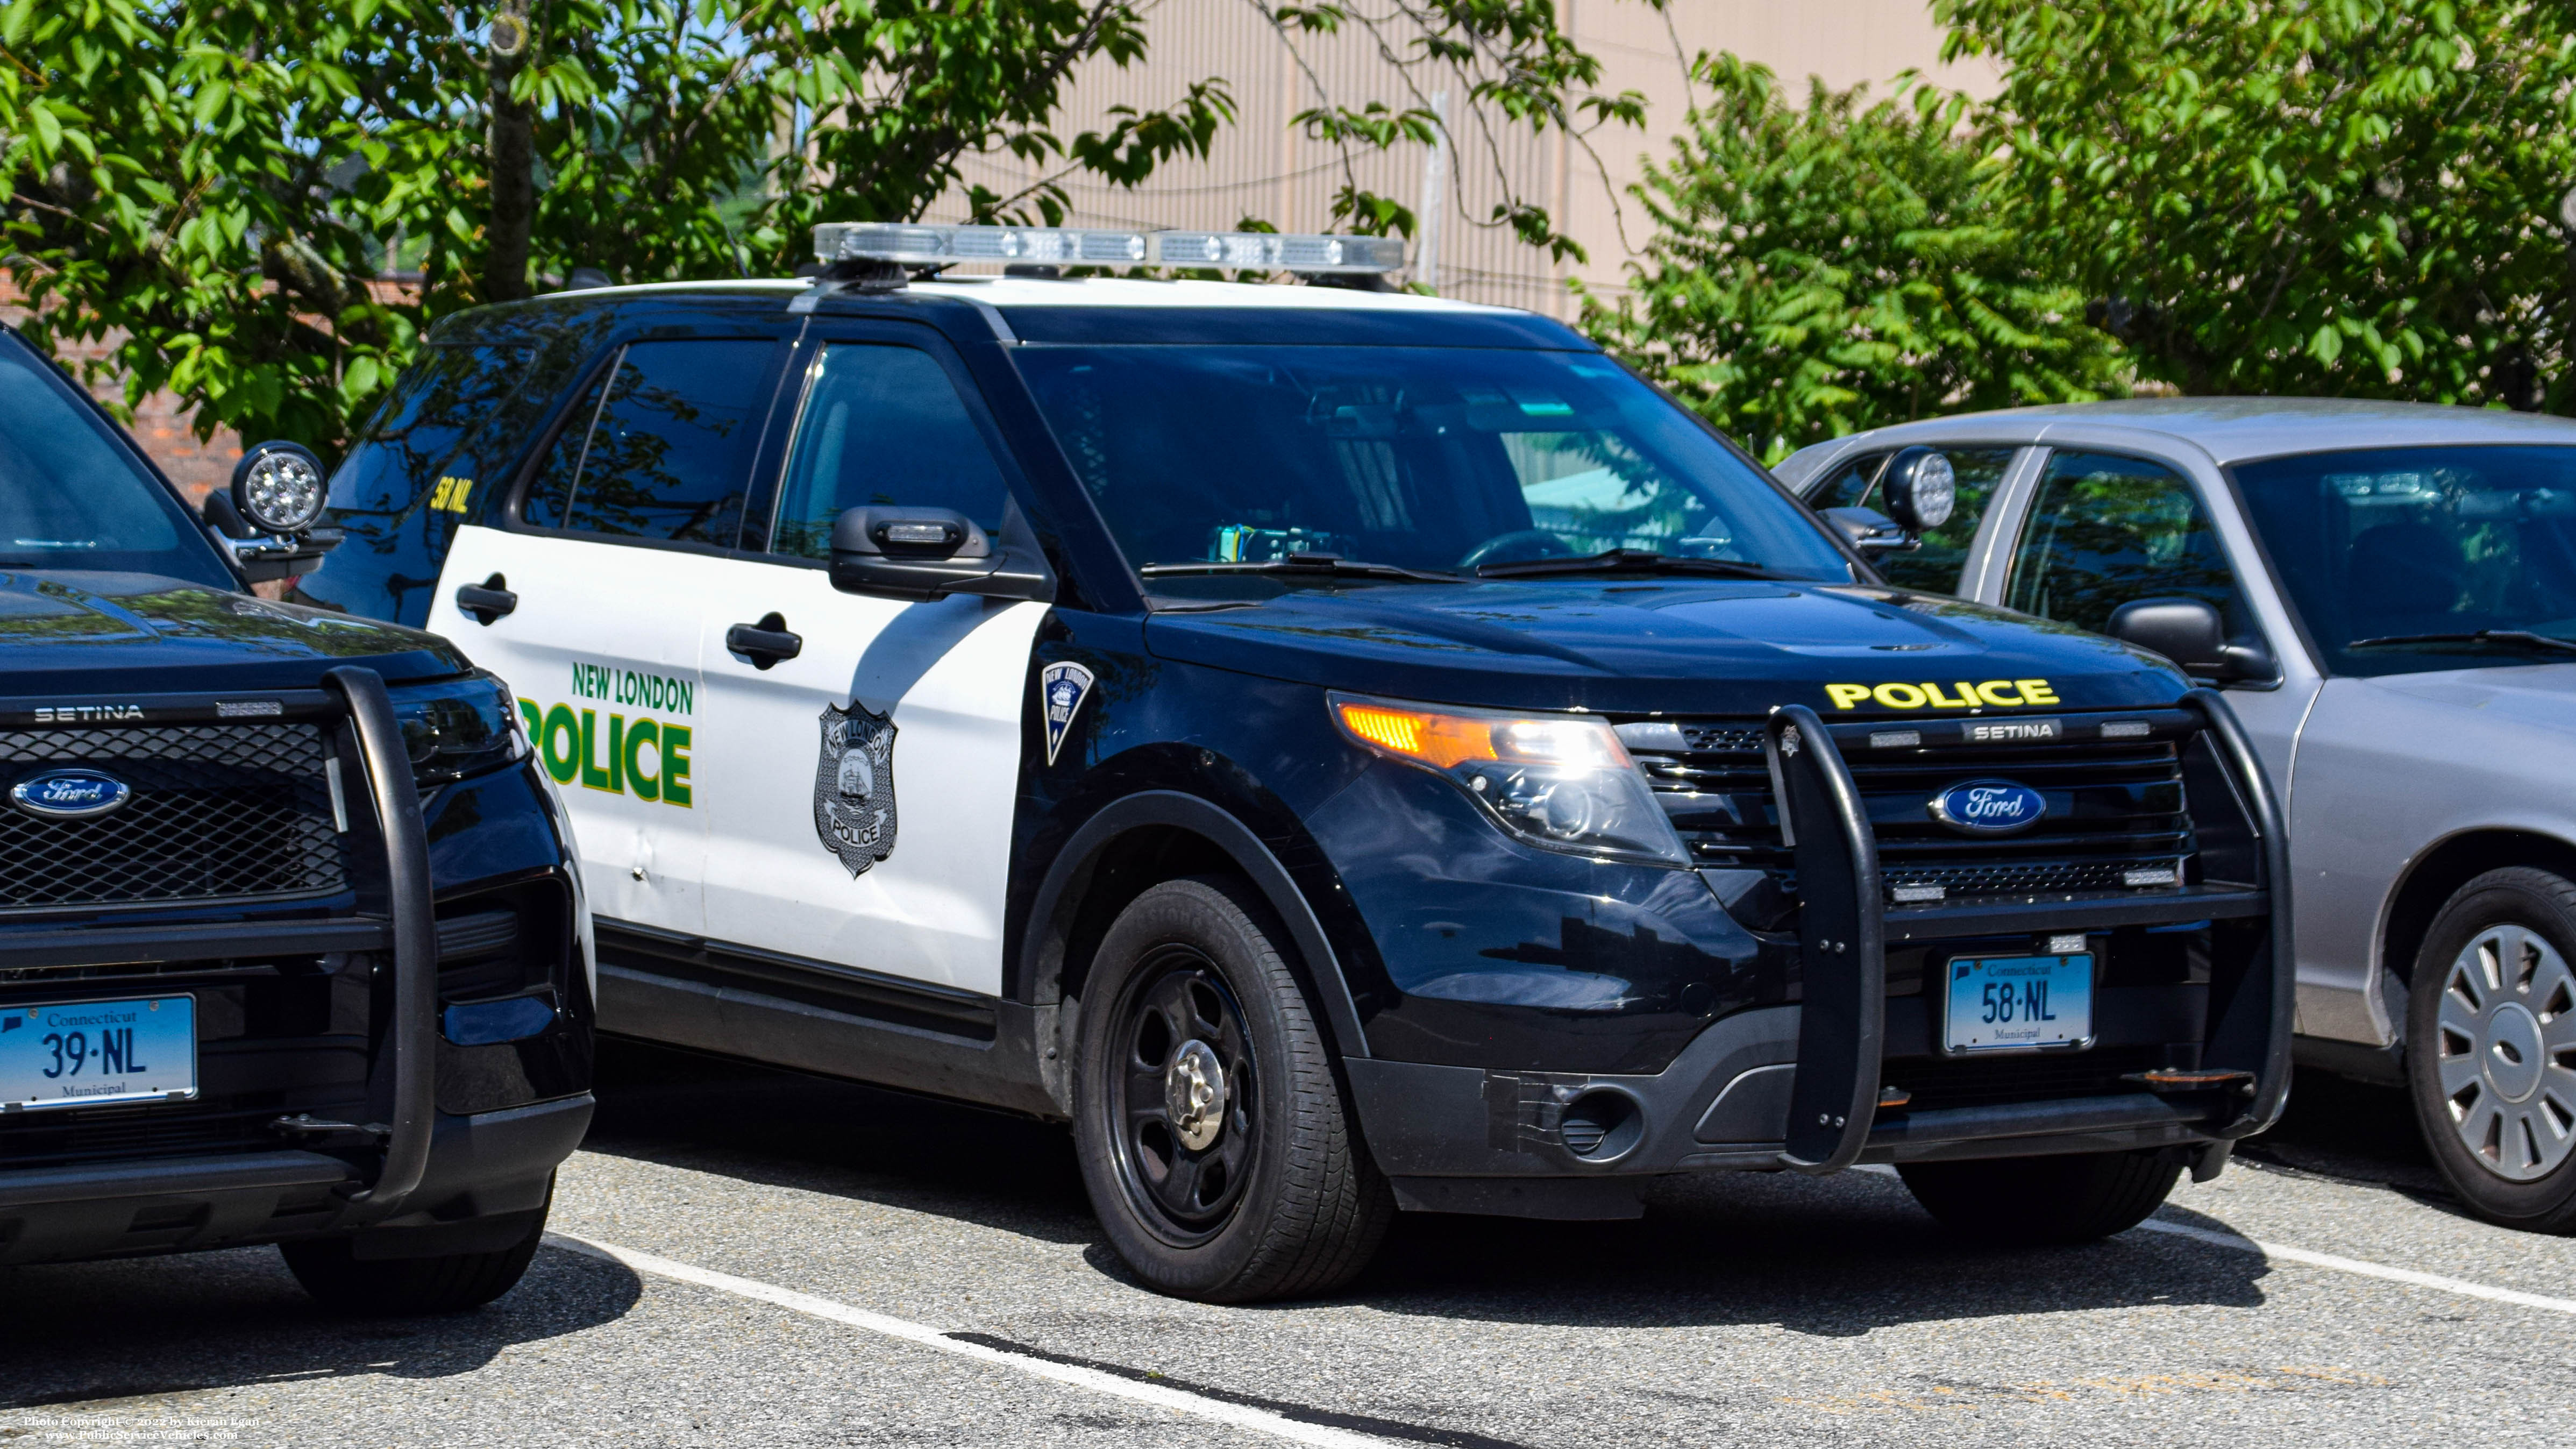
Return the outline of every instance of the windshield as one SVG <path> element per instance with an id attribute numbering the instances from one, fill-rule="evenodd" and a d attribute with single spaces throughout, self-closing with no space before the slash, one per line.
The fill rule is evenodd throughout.
<path id="1" fill-rule="evenodd" d="M 2335 673 L 2365 675 L 2536 662 L 2565 655 L 2539 640 L 2513 640 L 2514 631 L 2576 640 L 2576 447 L 2453 446 L 2318 453 L 2241 465 L 2233 470 L 2252 520 L 2301 619 Z M 2478 635 L 2493 630 L 2499 639 L 2410 641 L 2413 635 Z"/>
<path id="2" fill-rule="evenodd" d="M 1750 464 L 1645 385 L 1595 353 L 1440 348 L 1156 346 L 1024 346 L 1015 353 L 1040 407 L 1132 565 L 1152 571 L 1215 563 L 1268 563 L 1306 552 L 1441 573 L 1626 549 L 1754 565 L 1792 577 L 1850 581 L 1852 569 L 1821 531 Z"/>
<path id="3" fill-rule="evenodd" d="M 41 357 L 14 335 L 0 336 L 0 568 L 18 570 L 82 570 L 158 574 L 229 590 L 238 587 L 175 498 L 136 460 L 112 430 Z"/>

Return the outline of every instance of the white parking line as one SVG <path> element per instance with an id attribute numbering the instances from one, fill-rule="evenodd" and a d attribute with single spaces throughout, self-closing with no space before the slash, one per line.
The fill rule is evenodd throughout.
<path id="1" fill-rule="evenodd" d="M 1398 1441 L 1293 1419 L 1264 1410 L 1166 1386 L 1142 1382 L 1092 1368 L 1012 1352 L 953 1337 L 941 1330 L 759 1281 L 734 1276 L 623 1247 L 549 1231 L 546 1241 L 568 1250 L 621 1263 L 637 1273 L 682 1282 L 775 1305 L 796 1312 L 899 1339 L 926 1348 L 1006 1368 L 1035 1377 L 1167 1409 L 1325 1449 L 1391 1449 Z M 1453 1442 L 1448 1435 L 1423 1435 L 1430 1443 Z"/>
<path id="2" fill-rule="evenodd" d="M 2576 1315 L 2576 1300 L 2551 1297 L 2254 1240 L 2239 1235 L 2151 1219 L 2137 1225 L 2140 1230 L 2166 1234 L 2277 1259 L 2513 1305 Z"/>

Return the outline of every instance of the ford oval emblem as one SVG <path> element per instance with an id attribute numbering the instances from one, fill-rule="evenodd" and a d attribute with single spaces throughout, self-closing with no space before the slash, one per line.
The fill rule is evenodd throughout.
<path id="1" fill-rule="evenodd" d="M 2035 789 L 2009 780 L 1991 779 L 1970 781 L 1949 787 L 1928 801 L 1927 809 L 1934 819 L 1960 832 L 1977 835 L 2000 835 L 2020 831 L 2037 823 L 2046 814 L 2046 799 Z"/>
<path id="2" fill-rule="evenodd" d="M 44 818 L 75 819 L 104 815 L 124 806 L 132 796 L 131 788 L 119 779 L 94 770 L 67 769 L 44 772 L 21 781 L 10 790 L 10 800 L 24 811 Z"/>

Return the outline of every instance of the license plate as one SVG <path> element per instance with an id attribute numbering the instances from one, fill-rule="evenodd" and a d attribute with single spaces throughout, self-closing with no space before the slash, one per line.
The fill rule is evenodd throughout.
<path id="1" fill-rule="evenodd" d="M 2088 1046 L 2092 1038 L 2093 956 L 2086 954 L 1951 959 L 1947 965 L 1946 1050 L 1952 1054 Z"/>
<path id="2" fill-rule="evenodd" d="M 151 1100 L 184 1100 L 198 1094 L 193 996 L 0 1007 L 0 1110 L 35 1110 Z"/>

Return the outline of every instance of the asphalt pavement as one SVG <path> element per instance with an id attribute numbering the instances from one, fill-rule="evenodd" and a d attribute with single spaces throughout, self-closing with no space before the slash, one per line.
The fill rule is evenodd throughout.
<path id="1" fill-rule="evenodd" d="M 2576 1355 L 2576 1241 L 2510 1233 L 2465 1218 L 2442 1191 L 2396 1093 L 2304 1077 L 2287 1120 L 2213 1184 L 2183 1187 L 2150 1227 L 2084 1248 L 1979 1248 L 1945 1235 L 1886 1172 L 1709 1177 L 1659 1186 L 1642 1221 L 1594 1226 L 1405 1216 L 1369 1276 L 1334 1300 L 1243 1309 L 1182 1304 L 1138 1288 L 1100 1241 L 1062 1129 L 891 1094 L 631 1048 L 611 1049 L 594 1136 L 560 1179 L 552 1240 L 518 1290 L 483 1311 L 446 1319 L 342 1321 L 311 1307 L 270 1250 L 0 1271 L 0 1437 L 9 1444 L 409 1445 L 1447 1445 L 1469 1449 L 1732 1445 L 2564 1445 L 2576 1439 L 2562 1384 Z"/>

